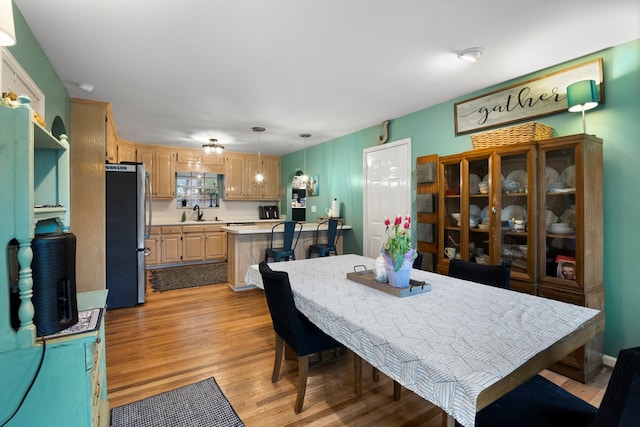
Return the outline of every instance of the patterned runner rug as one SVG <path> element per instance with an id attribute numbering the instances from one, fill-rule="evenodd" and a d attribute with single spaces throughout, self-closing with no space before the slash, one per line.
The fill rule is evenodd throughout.
<path id="1" fill-rule="evenodd" d="M 162 292 L 168 290 L 222 283 L 227 282 L 227 263 L 212 263 L 208 264 L 203 264 L 165 268 L 155 269 L 151 270 L 150 283 L 153 290 Z"/>
<path id="2" fill-rule="evenodd" d="M 184 387 L 156 395 L 133 403 L 112 409 L 111 414 L 112 427 L 240 427 L 244 425 L 233 408 L 220 389 L 213 377 Z"/>

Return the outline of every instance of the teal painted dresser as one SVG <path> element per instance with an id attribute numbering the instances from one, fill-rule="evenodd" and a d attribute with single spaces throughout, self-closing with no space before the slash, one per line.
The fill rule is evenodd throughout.
<path id="1" fill-rule="evenodd" d="M 0 425 L 16 427 L 33 426 L 109 426 L 109 410 L 107 398 L 103 321 L 98 322 L 94 328 L 78 334 L 45 338 L 37 337 L 37 330 L 34 320 L 32 259 L 33 255 L 31 244 L 40 221 L 56 224 L 64 229 L 69 226 L 69 144 L 65 135 L 55 136 L 33 121 L 33 112 L 27 99 L 21 99 L 16 107 L 0 105 L 0 198 L 3 212 L 0 223 L 0 244 L 4 251 L 0 256 Z M 104 312 L 107 290 L 78 293 L 78 310 L 99 309 Z M 15 239 L 17 243 L 17 268 L 12 268 L 12 259 L 9 255 L 10 242 Z M 17 295 L 17 319 L 11 322 L 11 294 Z"/>

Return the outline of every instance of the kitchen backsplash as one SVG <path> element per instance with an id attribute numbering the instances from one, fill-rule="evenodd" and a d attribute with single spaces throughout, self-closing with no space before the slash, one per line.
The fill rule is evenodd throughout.
<path id="1" fill-rule="evenodd" d="M 230 222 L 240 220 L 259 220 L 259 206 L 267 204 L 272 206 L 274 202 L 246 201 L 234 201 L 226 202 L 221 199 L 219 208 L 207 208 L 205 205 L 200 207 L 202 212 L 204 212 L 203 219 L 208 220 L 214 220 L 217 216 L 219 220 Z M 185 213 L 188 221 L 197 219 L 197 213 L 190 208 L 186 209 L 176 208 L 176 204 L 175 200 L 153 200 L 153 223 L 158 224 L 180 222 L 183 211 Z M 283 218 L 282 212 L 280 217 Z"/>

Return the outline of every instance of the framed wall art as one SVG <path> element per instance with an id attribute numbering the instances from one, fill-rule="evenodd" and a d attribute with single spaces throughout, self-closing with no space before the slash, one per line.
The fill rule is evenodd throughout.
<path id="1" fill-rule="evenodd" d="M 566 86 L 581 80 L 595 80 L 598 88 L 599 102 L 604 104 L 604 91 L 602 57 L 594 60 L 504 88 L 460 102 L 454 104 L 455 135 L 459 135 L 497 126 L 503 125 L 552 114 L 567 111 L 568 107 L 566 95 Z"/>

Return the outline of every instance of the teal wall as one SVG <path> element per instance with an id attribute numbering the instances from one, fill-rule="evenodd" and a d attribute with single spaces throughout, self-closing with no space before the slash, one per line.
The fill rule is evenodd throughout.
<path id="1" fill-rule="evenodd" d="M 603 57 L 605 89 L 605 103 L 587 113 L 587 133 L 596 135 L 604 140 L 604 281 L 606 292 L 605 310 L 606 314 L 605 353 L 615 357 L 620 349 L 640 345 L 640 285 L 634 277 L 636 257 L 640 254 L 640 200 L 638 188 L 640 181 L 640 39 L 599 52 L 440 104 L 390 121 L 389 130 L 389 142 L 411 137 L 413 164 L 417 157 L 430 154 L 447 155 L 473 149 L 468 135 L 458 137 L 454 136 L 453 103 L 502 87 L 597 58 Z M 310 175 L 319 175 L 320 196 L 307 198 L 307 221 L 315 221 L 316 217 L 324 215 L 324 210 L 335 196 L 341 201 L 343 215 L 347 223 L 353 225 L 353 232 L 345 234 L 345 253 L 362 253 L 363 181 L 362 150 L 376 145 L 381 129 L 378 125 L 306 149 L 306 172 Z M 554 136 L 563 136 L 583 132 L 580 114 L 566 112 L 544 117 L 537 120 L 554 128 Z M 302 168 L 303 157 L 300 151 L 282 157 L 282 185 L 290 187 L 290 179 L 297 168 Z M 290 206 L 289 196 L 282 200 L 282 206 Z M 318 212 L 311 214 L 310 205 L 318 206 Z M 414 199 L 413 215 L 416 215 Z"/>
<path id="2" fill-rule="evenodd" d="M 46 128 L 50 129 L 55 117 L 60 116 L 68 133 L 70 128 L 70 99 L 65 87 L 53 68 L 49 60 L 37 41 L 17 7 L 14 4 L 14 16 L 17 44 L 7 48 L 45 95 L 45 114 Z"/>

